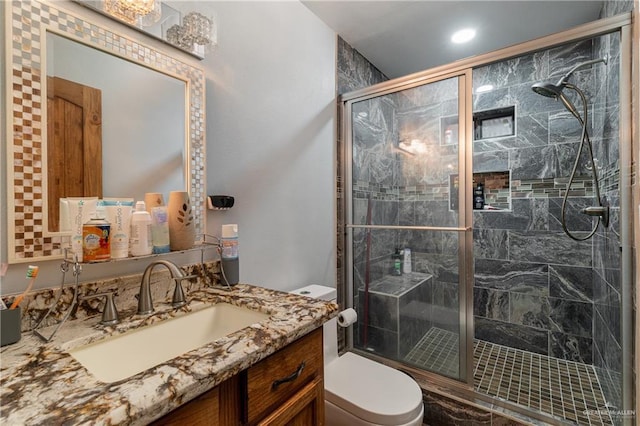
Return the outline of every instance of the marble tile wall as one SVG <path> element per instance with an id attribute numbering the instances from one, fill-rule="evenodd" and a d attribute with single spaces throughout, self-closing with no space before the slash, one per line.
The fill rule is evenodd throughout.
<path id="1" fill-rule="evenodd" d="M 621 360 L 622 348 L 620 322 L 621 306 L 621 261 L 619 177 L 620 173 L 620 156 L 618 139 L 619 129 L 619 79 L 611 77 L 617 76 L 620 65 L 620 38 L 617 33 L 600 37 L 594 45 L 594 57 L 608 57 L 608 63 L 602 69 L 598 87 L 599 100 L 594 109 L 594 132 L 598 136 L 594 148 L 597 157 L 601 160 L 598 165 L 601 178 L 600 186 L 601 194 L 610 208 L 610 224 L 608 228 L 601 227 L 593 238 L 593 293 L 594 307 L 593 312 L 594 364 L 608 402 L 617 407 L 621 405 Z M 632 2 L 606 2 L 603 11 L 605 17 L 632 10 Z"/>
<path id="2" fill-rule="evenodd" d="M 341 38 L 337 36 L 337 85 L 336 90 L 338 95 L 366 87 L 388 80 L 389 79 L 364 57 Z M 344 178 L 342 174 L 344 158 L 343 153 L 343 135 L 339 133 L 336 146 L 337 177 L 336 181 L 337 209 L 337 275 L 338 300 L 344 307 L 347 291 L 344 279 L 345 274 L 343 261 L 344 235 Z M 367 182 L 362 186 L 360 182 L 356 182 L 353 189 L 359 204 L 370 197 L 377 200 L 387 198 L 387 188 L 381 185 L 371 191 Z M 354 275 L 357 282 L 361 283 L 364 276 L 364 263 L 354 265 Z M 339 347 L 341 351 L 345 346 L 345 340 L 344 329 L 339 328 Z M 365 233 L 357 233 L 356 238 L 358 242 L 357 247 L 365 247 L 364 243 Z M 366 206 L 359 209 L 364 208 L 365 216 L 359 219 L 362 224 L 366 218 Z M 377 269 L 383 270 L 383 261 Z M 363 120 L 362 125 L 366 128 L 368 124 Z M 343 128 L 339 122 L 337 129 Z M 353 304 L 357 306 L 357 299 Z M 341 117 L 339 110 L 337 116 Z M 373 127 L 382 127 L 382 125 Z"/>
<path id="3" fill-rule="evenodd" d="M 476 338 L 565 359 L 614 367 L 617 355 L 602 351 L 608 341 L 617 342 L 616 322 L 606 322 L 618 312 L 615 287 L 617 269 L 614 234 L 609 231 L 585 242 L 574 242 L 563 233 L 560 220 L 562 199 L 579 145 L 580 125 L 559 103 L 535 94 L 530 88 L 534 82 L 558 78 L 577 64 L 591 59 L 605 48 L 615 51 L 617 43 L 612 37 L 604 41 L 582 41 L 475 69 L 473 85 L 494 84 L 493 92 L 474 95 L 474 110 L 479 111 L 515 105 L 516 136 L 479 140 L 474 143 L 474 172 L 511 171 L 511 211 L 474 212 L 475 302 Z M 441 144 L 441 119 L 455 113 L 455 81 L 451 80 L 365 101 L 354 106 L 354 223 L 366 223 L 370 208 L 372 224 L 399 225 L 458 226 L 458 216 L 447 204 L 449 175 L 456 172 L 457 146 Z M 377 230 L 368 234 L 364 231 L 355 233 L 356 286 L 362 286 L 366 278 L 373 281 L 392 271 L 391 256 L 395 247 L 411 247 L 415 270 L 433 275 L 433 293 L 448 294 L 447 302 L 455 309 L 457 298 L 457 235 L 440 232 Z M 612 62 L 607 70 L 596 66 L 575 73 L 572 81 L 586 91 L 592 116 L 590 131 L 603 178 L 601 187 L 614 207 L 617 202 L 617 120 L 616 83 L 609 83 L 615 66 Z M 593 204 L 594 188 L 585 162 L 581 161 L 567 204 L 569 228 L 574 231 L 590 231 L 592 220 L 578 211 Z M 403 139 L 419 139 L 425 142 L 433 156 L 409 156 L 393 151 L 393 143 Z M 597 287 L 604 281 L 608 287 Z"/>
<path id="4" fill-rule="evenodd" d="M 493 92 L 474 96 L 474 110 L 481 110 L 510 105 L 516 105 L 517 135 L 509 140 L 475 142 L 474 156 L 496 153 L 511 171 L 514 188 L 511 212 L 474 212 L 475 298 L 476 334 L 477 338 L 560 358 L 595 364 L 601 344 L 597 326 L 602 315 L 597 308 L 600 289 L 597 269 L 599 236 L 585 242 L 576 242 L 565 236 L 561 229 L 560 214 L 564 189 L 578 148 L 580 125 L 560 104 L 531 92 L 530 87 L 535 81 L 557 78 L 577 64 L 598 56 L 597 46 L 604 43 L 603 38 L 567 45 L 474 70 L 474 86 L 492 84 L 497 88 Z M 603 180 L 613 199 L 617 191 L 617 141 L 614 136 L 617 129 L 617 95 L 611 87 L 618 83 L 606 83 L 617 78 L 612 69 L 601 65 L 577 72 L 571 81 L 585 91 L 592 114 L 590 132 L 600 167 L 599 174 L 609 176 Z M 594 194 L 588 169 L 582 163 L 578 169 L 579 181 L 571 187 L 567 218 L 571 231 L 589 231 L 593 224 L 590 219 L 576 212 L 592 204 Z M 605 44 L 615 51 L 615 43 L 608 39 Z"/>

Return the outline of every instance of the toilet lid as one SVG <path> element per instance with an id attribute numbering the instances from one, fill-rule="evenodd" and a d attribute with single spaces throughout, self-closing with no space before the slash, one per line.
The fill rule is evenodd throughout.
<path id="1" fill-rule="evenodd" d="M 352 353 L 347 353 L 325 366 L 325 399 L 346 411 L 368 422 L 384 425 L 403 424 L 415 419 L 422 410 L 422 393 L 420 388 L 411 377 L 397 370 Z"/>

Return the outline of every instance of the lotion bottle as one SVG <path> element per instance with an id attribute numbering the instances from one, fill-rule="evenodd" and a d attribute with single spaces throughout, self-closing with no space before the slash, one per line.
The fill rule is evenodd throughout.
<path id="1" fill-rule="evenodd" d="M 152 222 L 150 214 L 146 211 L 145 202 L 139 200 L 136 204 L 136 208 L 131 217 L 130 246 L 130 256 L 137 256 L 150 255 L 153 249 L 152 242 L 152 235 L 151 230 Z"/>

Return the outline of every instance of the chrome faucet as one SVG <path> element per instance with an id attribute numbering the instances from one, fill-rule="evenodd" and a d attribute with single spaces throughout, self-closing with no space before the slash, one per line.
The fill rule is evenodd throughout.
<path id="1" fill-rule="evenodd" d="M 172 262 L 165 260 L 157 260 L 148 265 L 143 274 L 140 290 L 138 297 L 138 307 L 137 314 L 142 315 L 148 314 L 154 311 L 150 288 L 150 283 L 152 271 L 156 265 L 164 265 L 170 270 L 171 278 L 176 284 L 172 300 L 172 307 L 177 308 L 185 305 L 186 301 L 181 284 L 182 280 L 193 277 L 185 275 L 184 271 Z"/>

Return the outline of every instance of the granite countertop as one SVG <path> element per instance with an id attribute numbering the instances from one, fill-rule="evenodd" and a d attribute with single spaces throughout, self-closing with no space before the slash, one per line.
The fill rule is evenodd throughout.
<path id="1" fill-rule="evenodd" d="M 0 352 L 0 397 L 1 403 L 0 424 L 147 424 L 215 386 L 320 326 L 329 319 L 337 315 L 338 305 L 332 303 L 244 284 L 239 284 L 231 290 L 220 288 L 202 288 L 187 294 L 188 306 L 174 310 L 169 304 L 156 303 L 156 311 L 150 316 L 130 316 L 114 327 L 99 325 L 100 315 L 71 320 L 64 324 L 50 343 L 45 343 L 31 332 L 24 333 L 18 343 L 4 347 Z M 132 329 L 223 302 L 258 310 L 271 315 L 268 319 L 243 329 L 122 381 L 107 384 L 97 380 L 77 361 L 66 352 L 70 349 L 112 335 L 120 334 Z"/>

